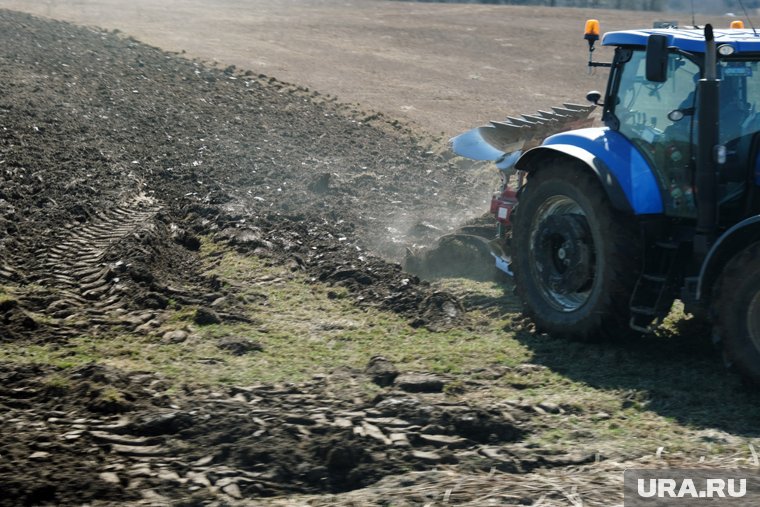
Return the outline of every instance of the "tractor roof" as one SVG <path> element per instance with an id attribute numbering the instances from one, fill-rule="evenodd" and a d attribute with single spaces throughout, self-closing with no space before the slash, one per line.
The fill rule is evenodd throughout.
<path id="1" fill-rule="evenodd" d="M 666 35 L 669 39 L 669 45 L 693 53 L 704 53 L 705 44 L 703 28 L 681 29 L 665 28 L 667 29 L 650 29 L 607 32 L 603 38 L 603 45 L 612 46 L 646 46 L 649 35 L 655 34 Z M 739 53 L 755 52 L 760 53 L 760 35 L 755 35 L 753 31 L 748 29 L 725 29 L 714 31 L 715 40 L 718 45 L 729 44 Z"/>

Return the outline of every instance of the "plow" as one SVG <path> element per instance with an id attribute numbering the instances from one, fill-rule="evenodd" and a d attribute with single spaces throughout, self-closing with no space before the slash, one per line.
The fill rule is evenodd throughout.
<path id="1" fill-rule="evenodd" d="M 455 154 L 472 160 L 493 162 L 500 175 L 500 184 L 496 193 L 492 196 L 489 213 L 460 227 L 456 231 L 440 237 L 432 247 L 418 250 L 408 249 L 405 261 L 406 269 L 425 277 L 454 276 L 465 276 L 480 279 L 490 279 L 501 272 L 512 277 L 510 248 L 511 228 L 510 217 L 517 202 L 517 193 L 525 182 L 525 172 L 515 169 L 515 163 L 523 152 L 540 145 L 543 139 L 552 134 L 568 130 L 592 126 L 595 106 L 565 103 L 560 106 L 530 114 L 511 116 L 468 131 L 451 139 L 449 145 Z"/>

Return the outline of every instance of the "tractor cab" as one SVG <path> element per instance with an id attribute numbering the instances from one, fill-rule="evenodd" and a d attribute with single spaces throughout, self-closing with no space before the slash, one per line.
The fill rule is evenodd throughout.
<path id="1" fill-rule="evenodd" d="M 603 114 L 604 124 L 626 137 L 645 159 L 656 178 L 661 194 L 664 214 L 671 217 L 696 218 L 695 183 L 698 111 L 697 87 L 704 74 L 704 41 L 701 30 L 671 29 L 608 33 L 602 44 L 616 47 Z M 758 164 L 757 147 L 760 128 L 760 38 L 755 37 L 752 31 L 732 29 L 715 32 L 718 51 L 716 70 L 718 81 L 718 142 L 725 150 L 720 153 L 717 195 L 721 222 L 729 225 L 754 208 L 753 188 L 757 183 L 754 168 Z M 652 51 L 648 42 L 651 35 L 667 37 L 666 50 L 661 55 Z M 653 80 L 646 74 L 653 58 L 661 60 L 663 72 Z"/>

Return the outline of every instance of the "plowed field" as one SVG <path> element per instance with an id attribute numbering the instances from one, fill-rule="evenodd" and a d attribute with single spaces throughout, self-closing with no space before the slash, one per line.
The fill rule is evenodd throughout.
<path id="1" fill-rule="evenodd" d="M 757 397 L 716 361 L 706 331 L 680 315 L 656 336 L 634 344 L 572 344 L 538 333 L 522 318 L 509 281 L 422 280 L 401 268 L 405 247 L 429 245 L 436 237 L 485 211 L 493 184 L 492 172 L 452 157 L 432 134 L 395 117 L 390 108 L 349 106 L 304 84 L 292 84 L 228 61 L 216 66 L 141 43 L 128 35 L 2 10 L 0 14 L 0 419 L 0 505 L 581 505 L 619 505 L 624 468 L 660 466 L 756 466 Z"/>

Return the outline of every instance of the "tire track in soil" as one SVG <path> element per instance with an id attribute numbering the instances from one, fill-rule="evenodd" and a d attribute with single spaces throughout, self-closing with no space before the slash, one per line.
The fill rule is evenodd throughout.
<path id="1" fill-rule="evenodd" d="M 39 328 L 32 341 L 94 333 L 118 324 L 140 333 L 162 319 L 156 310 L 144 310 L 143 296 L 181 295 L 183 305 L 211 301 L 192 269 L 191 257 L 168 229 L 183 221 L 175 211 L 203 202 L 196 221 L 234 230 L 247 220 L 256 239 L 239 247 L 253 251 L 265 244 L 274 260 L 284 263 L 296 258 L 317 281 L 342 284 L 369 302 L 413 318 L 412 325 L 456 322 L 462 312 L 453 296 L 434 290 L 400 269 L 347 244 L 362 239 L 365 228 L 374 228 L 366 209 L 379 216 L 405 202 L 417 211 L 463 208 L 468 178 L 419 149 L 417 141 L 387 126 L 375 127 L 349 117 L 327 101 L 314 102 L 263 83 L 177 59 L 117 36 L 23 18 L 21 24 L 5 14 L 6 36 L 30 41 L 18 50 L 22 56 L 7 59 L 22 77 L 39 74 L 27 62 L 42 62 L 54 71 L 39 92 L 23 79 L 2 90 L 29 105 L 28 109 L 9 109 L 18 135 L 6 141 L 7 149 L 20 147 L 29 118 L 50 117 L 35 146 L 7 158 L 19 169 L 6 177 L 10 187 L 1 189 L 22 218 L 7 222 L 16 256 L 7 272 L 20 282 L 18 306 Z M 442 392 L 431 393 L 429 402 L 392 385 L 381 399 L 364 400 L 360 388 L 336 389 L 350 379 L 337 378 L 293 391 L 293 387 L 202 396 L 196 389 L 175 403 L 148 378 L 145 390 L 132 386 L 123 376 L 93 364 L 70 372 L 43 368 L 20 379 L 12 390 L 0 392 L 0 422 L 19 425 L 28 437 L 12 460 L 0 459 L 0 479 L 14 480 L 18 497 L 33 503 L 73 504 L 155 489 L 177 499 L 196 491 L 213 491 L 199 473 L 224 490 L 223 468 L 234 469 L 242 494 L 248 497 L 353 488 L 412 467 L 426 469 L 455 460 L 491 468 L 493 459 L 482 454 L 519 439 L 525 428 L 501 413 L 474 407 L 452 408 Z M 130 168 L 160 194 L 166 206 L 138 195 L 128 202 L 115 197 L 131 186 L 113 160 L 141 162 Z M 255 191 L 250 214 L 220 218 L 219 207 L 228 202 L 221 185 Z M 177 457 L 176 469 L 150 472 L 142 485 L 127 478 L 133 461 L 166 462 Z M 316 165 L 311 157 L 330 162 L 325 195 L 317 196 L 302 168 Z M 18 375 L 18 365 L 0 366 L 0 382 L 7 385 Z M 440 204 L 432 210 L 418 196 L 428 194 L 432 184 Z M 126 412 L 131 425 L 121 429 L 112 414 Z M 251 418 L 252 408 L 270 416 L 262 423 Z M 365 385 L 370 380 L 360 373 L 350 384 Z M 74 104 L 78 111 L 56 110 L 60 103 Z M 86 490 L 91 483 L 116 491 Z M 8 448 L 21 431 L 2 442 Z M 435 170 L 441 183 L 426 177 Z M 352 156 L 332 158 L 336 150 Z M 201 464 L 210 454 L 217 463 Z M 64 157 L 72 163 L 66 167 L 57 163 Z M 6 416 L 3 405 L 17 411 Z"/>
<path id="2" fill-rule="evenodd" d="M 139 313 L 128 309 L 126 299 L 128 289 L 121 284 L 118 269 L 123 267 L 124 261 L 109 262 L 105 259 L 115 245 L 127 238 L 140 233 L 163 207 L 152 198 L 139 194 L 117 206 L 99 211 L 93 219 L 84 224 L 72 223 L 66 226 L 65 234 L 35 251 L 37 263 L 32 272 L 45 273 L 35 280 L 49 293 L 48 297 L 21 295 L 20 306 L 37 307 L 41 300 L 51 301 L 42 311 L 54 318 L 53 335 L 71 336 L 77 333 L 71 324 L 84 317 L 92 324 L 107 325 L 122 323 Z"/>

